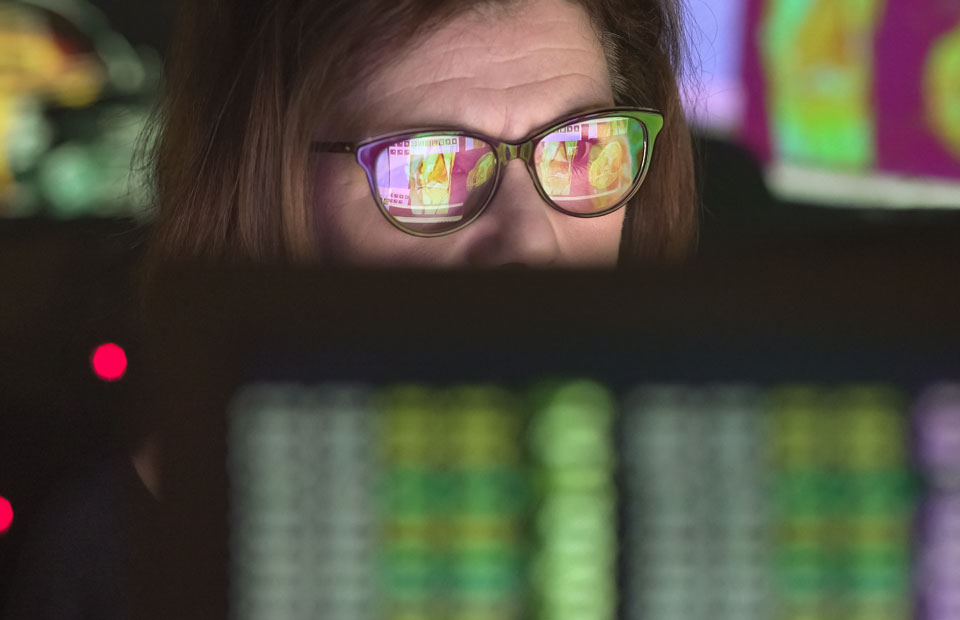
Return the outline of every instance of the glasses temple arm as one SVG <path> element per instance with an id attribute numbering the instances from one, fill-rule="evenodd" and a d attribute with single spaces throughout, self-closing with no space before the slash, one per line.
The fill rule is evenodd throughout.
<path id="1" fill-rule="evenodd" d="M 311 152 L 318 153 L 352 153 L 356 152 L 356 144 L 345 142 L 313 142 L 311 145 Z"/>

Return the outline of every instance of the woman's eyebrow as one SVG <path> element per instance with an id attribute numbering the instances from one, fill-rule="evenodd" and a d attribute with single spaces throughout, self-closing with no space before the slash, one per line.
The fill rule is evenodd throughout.
<path id="1" fill-rule="evenodd" d="M 560 115 L 550 120 L 546 120 L 530 130 L 523 139 L 528 139 L 537 133 L 551 127 L 587 114 L 591 112 L 610 108 L 614 106 L 608 101 L 599 103 L 590 103 L 581 105 L 571 106 L 566 113 Z"/>
<path id="2" fill-rule="evenodd" d="M 554 122 L 577 117 L 594 111 L 614 107 L 610 102 L 594 102 L 584 105 L 579 105 L 569 108 L 567 112 L 553 120 L 552 122 Z"/>
<path id="3" fill-rule="evenodd" d="M 616 105 L 608 101 L 600 101 L 592 100 L 589 102 L 570 106 L 567 111 L 550 119 L 545 119 L 530 130 L 526 135 L 529 137 L 537 132 L 550 127 L 559 123 L 579 117 L 594 111 L 608 109 Z M 501 138 L 497 136 L 490 136 Z"/>
<path id="4" fill-rule="evenodd" d="M 445 120 L 441 117 L 430 120 L 408 121 L 398 123 L 394 121 L 379 121 L 367 127 L 364 132 L 364 139 L 401 132 L 429 129 L 458 129 L 487 135 L 487 133 L 470 124 L 469 122 Z M 563 113 L 550 119 L 545 119 L 530 130 L 527 135 L 531 135 L 541 130 L 562 122 L 598 110 L 607 109 L 614 106 L 610 101 L 601 101 L 591 100 L 585 103 L 572 105 Z M 502 136 L 489 135 L 490 138 L 503 139 Z"/>

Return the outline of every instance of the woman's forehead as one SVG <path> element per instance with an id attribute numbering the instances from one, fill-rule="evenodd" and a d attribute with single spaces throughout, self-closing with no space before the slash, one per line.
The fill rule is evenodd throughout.
<path id="1" fill-rule="evenodd" d="M 566 0 L 531 0 L 506 11 L 488 11 L 463 14 L 401 50 L 388 50 L 396 57 L 384 65 L 360 91 L 359 99 L 353 107 L 367 136 L 416 127 L 460 126 L 505 139 L 520 139 L 549 121 L 583 110 L 612 105 L 613 97 L 608 68 L 600 41 L 583 8 Z"/>

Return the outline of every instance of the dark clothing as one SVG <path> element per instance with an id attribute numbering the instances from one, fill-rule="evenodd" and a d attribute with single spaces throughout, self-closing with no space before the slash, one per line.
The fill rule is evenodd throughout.
<path id="1" fill-rule="evenodd" d="M 28 532 L 20 557 L 8 608 L 4 616 L 6 620 L 116 620 L 129 618 L 135 560 L 134 525 L 157 510 L 158 503 L 143 484 L 129 456 L 123 455 L 105 461 L 75 483 L 54 494 Z"/>

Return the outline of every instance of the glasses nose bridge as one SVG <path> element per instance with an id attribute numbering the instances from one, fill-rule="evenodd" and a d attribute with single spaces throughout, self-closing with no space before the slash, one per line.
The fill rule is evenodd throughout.
<path id="1" fill-rule="evenodd" d="M 506 166 L 510 162 L 514 160 L 519 159 L 525 162 L 529 162 L 532 152 L 532 141 L 518 143 L 508 143 L 502 142 L 499 146 L 499 158 L 502 166 Z"/>

